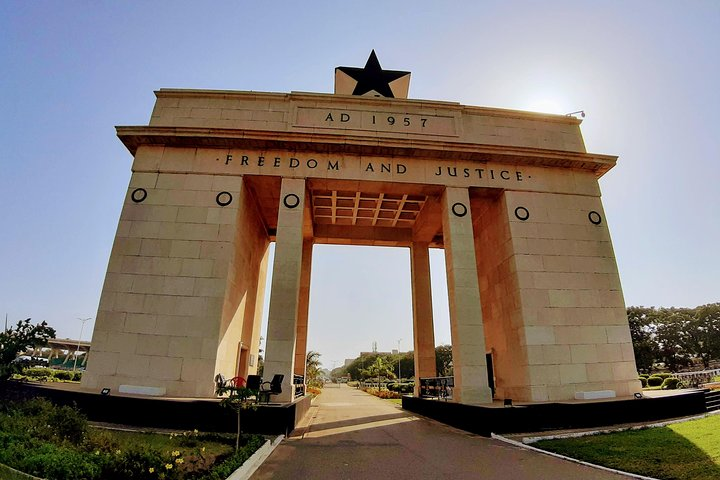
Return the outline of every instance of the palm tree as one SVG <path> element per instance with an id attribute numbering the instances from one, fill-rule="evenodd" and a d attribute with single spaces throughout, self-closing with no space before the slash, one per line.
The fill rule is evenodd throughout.
<path id="1" fill-rule="evenodd" d="M 394 372 L 394 368 L 389 364 L 384 361 L 383 358 L 378 356 L 375 361 L 368 368 L 363 371 L 367 377 L 377 377 L 378 385 L 378 391 L 380 388 L 380 377 L 392 378 L 396 378 Z"/>
<path id="2" fill-rule="evenodd" d="M 318 377 L 320 370 L 321 363 L 319 359 L 321 355 L 319 352 L 313 351 L 308 351 L 306 358 L 306 375 L 305 384 L 315 386 L 320 386 Z"/>

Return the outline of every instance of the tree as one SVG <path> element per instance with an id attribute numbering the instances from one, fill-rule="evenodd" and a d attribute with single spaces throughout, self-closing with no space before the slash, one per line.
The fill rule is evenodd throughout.
<path id="1" fill-rule="evenodd" d="M 636 363 L 638 370 L 644 373 L 649 373 L 652 369 L 653 365 L 659 357 L 660 348 L 657 339 L 657 329 L 658 317 L 654 308 L 641 307 L 627 307 L 627 312 Z"/>
<path id="2" fill-rule="evenodd" d="M 378 356 L 372 364 L 368 368 L 363 371 L 363 373 L 366 378 L 377 377 L 378 389 L 380 388 L 380 382 L 382 376 L 389 379 L 396 378 L 396 375 L 394 374 L 392 365 L 388 362 L 384 361 L 382 357 Z"/>
<path id="3" fill-rule="evenodd" d="M 720 303 L 700 306 L 692 310 L 690 315 L 684 316 L 679 319 L 682 323 L 680 328 L 681 334 L 681 343 L 687 351 L 692 352 L 695 356 L 701 360 L 705 369 L 710 368 L 710 362 L 714 359 L 720 358 Z"/>
<path id="4" fill-rule="evenodd" d="M 15 327 L 0 333 L 0 381 L 5 381 L 14 373 L 19 371 L 20 366 L 13 362 L 18 354 L 32 347 L 42 347 L 47 345 L 49 339 L 54 338 L 56 334 L 55 330 L 44 321 L 37 325 L 32 325 L 29 318 L 23 321 L 19 321 Z"/>
<path id="5" fill-rule="evenodd" d="M 319 359 L 321 355 L 319 352 L 313 351 L 308 351 L 306 358 L 306 376 L 305 383 L 309 386 L 318 387 L 322 387 L 323 383 L 320 378 L 321 368 L 321 363 Z"/>
<path id="6" fill-rule="evenodd" d="M 453 376 L 452 350 L 452 345 L 440 345 L 435 348 L 436 368 L 436 374 L 439 376 Z"/>
<path id="7" fill-rule="evenodd" d="M 396 361 L 393 366 L 394 370 L 398 370 L 397 364 L 399 363 L 400 367 L 399 371 L 403 379 L 404 378 L 412 378 L 415 376 L 414 353 L 413 351 L 409 351 L 401 354 L 396 357 Z"/>
<path id="8" fill-rule="evenodd" d="M 662 308 L 658 310 L 657 335 L 657 339 L 660 347 L 659 352 L 660 360 L 664 363 L 666 367 L 672 371 L 677 371 L 681 368 L 692 364 L 693 353 L 689 348 L 689 343 L 687 337 L 687 330 L 691 322 L 692 316 L 692 311 L 688 309 L 676 308 Z"/>
<path id="9" fill-rule="evenodd" d="M 228 394 L 220 403 L 221 406 L 235 410 L 237 417 L 237 429 L 235 449 L 236 453 L 239 449 L 239 445 L 241 433 L 241 412 L 250 408 L 257 409 L 256 403 L 250 401 L 250 397 L 257 397 L 260 392 L 250 389 L 243 385 L 223 384 L 225 385 L 218 385 L 216 389 L 216 395 L 221 396 Z"/>

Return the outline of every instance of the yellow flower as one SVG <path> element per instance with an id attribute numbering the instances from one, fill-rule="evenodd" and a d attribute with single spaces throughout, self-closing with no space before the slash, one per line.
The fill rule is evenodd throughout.
<path id="1" fill-rule="evenodd" d="M 174 457 L 178 457 L 180 454 L 181 453 L 177 450 L 176 450 L 172 452 L 172 456 Z"/>
<path id="2" fill-rule="evenodd" d="M 183 458 L 177 458 L 175 461 L 176 464 L 180 464 L 184 463 L 184 462 Z"/>
<path id="3" fill-rule="evenodd" d="M 202 453 L 204 453 L 206 449 L 205 447 L 202 447 L 201 450 Z"/>
<path id="4" fill-rule="evenodd" d="M 196 436 L 198 433 L 199 433 L 197 429 L 194 429 L 193 432 Z"/>
<path id="5" fill-rule="evenodd" d="M 115 453 L 116 455 L 120 455 L 121 454 L 121 450 L 119 449 L 115 451 Z"/>
<path id="6" fill-rule="evenodd" d="M 173 468 L 173 465 L 168 463 L 169 464 L 165 464 L 166 471 L 167 470 L 169 470 Z"/>
<path id="7" fill-rule="evenodd" d="M 150 467 L 149 469 L 149 473 L 154 473 L 155 470 L 154 467 Z"/>

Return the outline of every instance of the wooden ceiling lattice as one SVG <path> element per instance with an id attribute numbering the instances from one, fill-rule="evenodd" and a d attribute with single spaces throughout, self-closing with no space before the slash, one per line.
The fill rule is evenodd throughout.
<path id="1" fill-rule="evenodd" d="M 312 191 L 313 216 L 316 224 L 322 224 L 411 228 L 428 197 L 419 195 L 356 192 L 333 190 L 331 191 Z"/>

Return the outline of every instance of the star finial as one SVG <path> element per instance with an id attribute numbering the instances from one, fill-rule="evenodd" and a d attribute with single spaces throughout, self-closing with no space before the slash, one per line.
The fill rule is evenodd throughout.
<path id="1" fill-rule="evenodd" d="M 358 95 L 366 95 L 381 96 L 391 98 L 407 98 L 407 91 L 409 86 L 410 72 L 389 70 L 383 70 L 373 49 L 364 68 L 350 67 L 336 67 L 336 84 L 335 93 Z"/>

